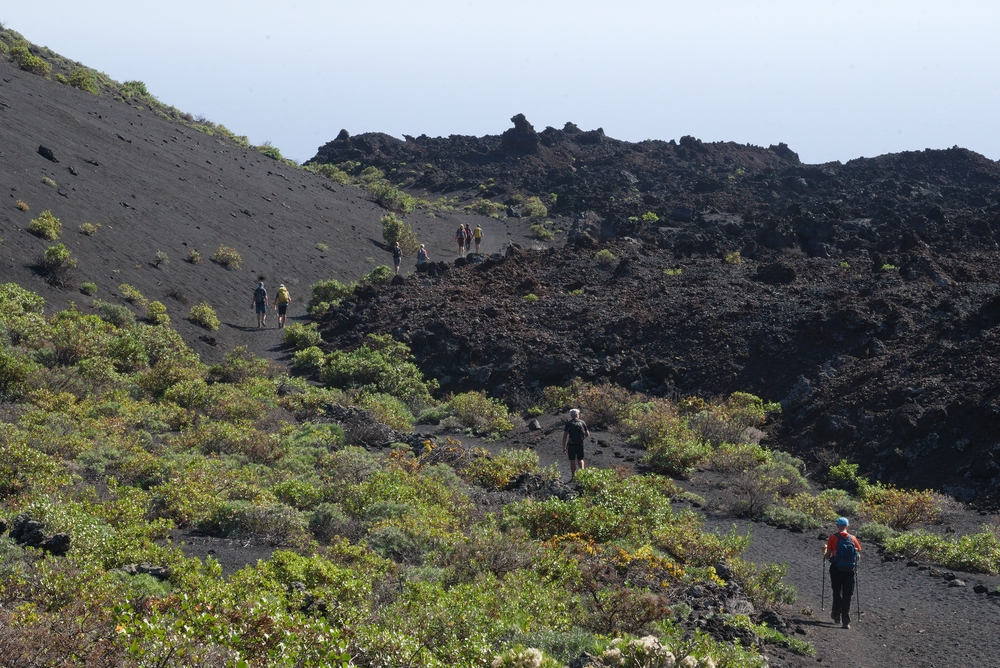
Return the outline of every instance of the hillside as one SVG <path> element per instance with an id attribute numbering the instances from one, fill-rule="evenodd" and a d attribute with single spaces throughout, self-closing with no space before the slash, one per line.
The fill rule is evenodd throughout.
<path id="1" fill-rule="evenodd" d="M 219 132 L 217 127 L 160 117 L 162 105 L 148 95 L 118 100 L 94 94 L 33 75 L 0 57 L 0 131 L 5 139 L 0 158 L 0 179 L 7 193 L 0 209 L 0 236 L 4 249 L 0 280 L 14 281 L 44 296 L 51 306 L 60 309 L 72 301 L 84 309 L 94 298 L 125 304 L 117 286 L 127 283 L 139 289 L 147 299 L 163 301 L 174 325 L 206 360 L 213 361 L 236 345 L 250 345 L 255 353 L 275 358 L 281 355 L 276 336 L 258 336 L 250 306 L 252 291 L 261 276 L 273 295 L 279 282 L 287 285 L 294 300 L 290 317 L 303 317 L 311 283 L 332 277 L 348 283 L 391 259 L 383 241 L 380 218 L 387 213 L 362 190 L 306 171 L 233 141 L 231 133 Z M 485 223 L 488 249 L 497 250 L 508 238 L 528 243 L 526 222 L 496 220 L 463 211 L 437 208 L 432 218 L 426 206 L 408 217 L 419 239 L 426 243 L 432 258 L 452 257 L 454 229 L 459 222 Z M 47 246 L 64 243 L 79 264 L 65 287 L 52 287 L 35 268 Z M 205 299 L 217 310 L 223 326 L 209 333 L 184 319 L 191 307 Z M 31 221 L 48 209 L 62 222 L 62 233 L 56 241 L 40 238 L 27 231 Z M 228 269 L 209 260 L 221 245 L 235 249 L 243 257 L 240 270 Z M 77 289 L 84 282 L 95 282 L 98 292 L 91 298 Z M 102 226 L 90 237 L 78 231 L 84 222 Z M 201 252 L 201 264 L 186 262 L 189 251 Z M 155 266 L 156 251 L 166 252 L 168 263 Z M 404 258 L 403 272 L 413 271 L 414 257 Z M 42 156 L 40 147 L 50 150 L 54 160 Z"/>

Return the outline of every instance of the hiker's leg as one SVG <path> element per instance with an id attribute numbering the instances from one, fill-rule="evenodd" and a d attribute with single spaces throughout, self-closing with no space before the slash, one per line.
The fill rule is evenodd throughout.
<path id="1" fill-rule="evenodd" d="M 830 573 L 831 582 L 833 593 L 831 615 L 834 620 L 839 622 L 843 608 L 842 607 L 842 589 L 843 583 L 841 573 L 831 566 Z"/>
<path id="2" fill-rule="evenodd" d="M 574 477 L 577 469 L 577 463 L 576 465 L 577 460 L 573 459 L 570 459 L 571 478 Z"/>
<path id="3" fill-rule="evenodd" d="M 585 469 L 585 460 L 582 458 L 578 460 L 579 462 L 579 469 L 581 470 Z"/>
<path id="4" fill-rule="evenodd" d="M 855 583 L 855 572 L 843 573 L 841 601 L 842 601 L 841 612 L 842 610 L 842 623 L 847 626 L 851 621 L 850 613 L 850 609 Z"/>

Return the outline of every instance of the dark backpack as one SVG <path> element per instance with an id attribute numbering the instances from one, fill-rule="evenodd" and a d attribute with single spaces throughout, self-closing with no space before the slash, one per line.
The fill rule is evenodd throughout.
<path id="1" fill-rule="evenodd" d="M 566 424 L 565 430 L 569 435 L 569 441 L 574 444 L 580 444 L 584 442 L 586 434 L 586 425 L 582 420 L 577 419 L 571 420 Z"/>
<path id="2" fill-rule="evenodd" d="M 267 294 L 265 288 L 259 287 L 255 289 L 254 296 L 254 301 L 258 303 L 266 301 Z"/>
<path id="3" fill-rule="evenodd" d="M 837 569 L 842 572 L 854 572 L 858 561 L 858 551 L 855 545 L 852 537 L 849 535 L 839 535 L 837 547 L 832 559 L 832 562 Z"/>

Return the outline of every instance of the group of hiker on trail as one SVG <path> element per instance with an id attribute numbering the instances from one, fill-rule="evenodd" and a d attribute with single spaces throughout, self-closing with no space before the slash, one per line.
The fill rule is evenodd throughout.
<path id="1" fill-rule="evenodd" d="M 460 257 L 466 256 L 470 251 L 472 243 L 475 242 L 475 252 L 479 254 L 483 236 L 482 228 L 478 225 L 473 231 L 467 223 L 458 227 L 455 238 L 457 243 Z"/>
<path id="2" fill-rule="evenodd" d="M 258 285 L 253 294 L 252 307 L 257 315 L 257 327 L 262 328 L 266 326 L 267 309 L 269 305 L 269 297 L 262 281 Z M 278 328 L 284 328 L 287 316 L 287 309 L 290 302 L 290 296 L 287 289 L 284 284 L 280 284 L 274 300 L 273 305 L 277 312 L 278 322 Z"/>

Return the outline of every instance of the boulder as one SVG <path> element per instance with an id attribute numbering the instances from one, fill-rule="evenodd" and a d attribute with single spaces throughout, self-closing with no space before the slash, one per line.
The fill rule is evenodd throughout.
<path id="1" fill-rule="evenodd" d="M 60 162 L 56 158 L 52 150 L 42 145 L 38 146 L 38 154 L 50 161 L 54 163 Z"/>
<path id="2" fill-rule="evenodd" d="M 514 127 L 504 132 L 501 137 L 501 141 L 503 148 L 508 154 L 523 155 L 537 151 L 540 142 L 538 134 L 522 113 L 511 117 Z"/>

